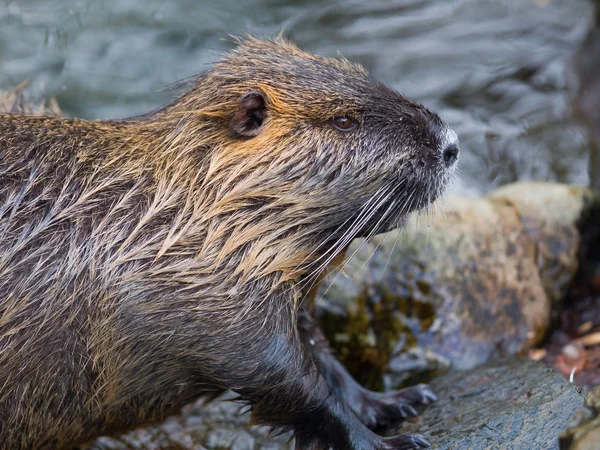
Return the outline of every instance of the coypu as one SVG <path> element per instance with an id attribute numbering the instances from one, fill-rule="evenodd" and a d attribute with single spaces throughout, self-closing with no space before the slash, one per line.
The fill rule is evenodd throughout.
<path id="1" fill-rule="evenodd" d="M 91 121 L 10 114 L 0 115 L 0 337 L 0 440 L 10 449 L 70 448 L 98 436 L 160 419 L 204 393 L 231 390 L 252 407 L 252 421 L 295 432 L 296 449 L 399 449 L 427 447 L 428 443 L 417 434 L 384 438 L 369 430 L 415 413 L 411 405 L 436 399 L 425 385 L 385 394 L 371 392 L 359 386 L 333 357 L 324 338 L 307 313 L 307 298 L 314 284 L 354 238 L 402 226 L 408 213 L 425 206 L 443 192 L 458 157 L 457 136 L 433 113 L 370 78 L 363 68 L 344 60 L 315 56 L 280 38 L 266 42 L 248 37 L 211 69 L 198 76 L 176 101 L 148 115 L 116 121 Z"/>

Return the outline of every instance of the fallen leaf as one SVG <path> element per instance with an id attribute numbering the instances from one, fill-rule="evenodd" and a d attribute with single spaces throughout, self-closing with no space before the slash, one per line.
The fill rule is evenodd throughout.
<path id="1" fill-rule="evenodd" d="M 593 323 L 591 321 L 587 321 L 583 323 L 577 328 L 577 333 L 580 335 L 584 335 L 590 331 L 593 327 Z"/>
<path id="2" fill-rule="evenodd" d="M 529 352 L 529 359 L 536 361 L 539 361 L 543 359 L 547 354 L 547 353 L 546 349 L 542 348 L 537 348 L 539 349 L 531 349 Z"/>
<path id="3" fill-rule="evenodd" d="M 591 347 L 596 345 L 600 345 L 600 332 L 595 332 L 581 337 L 577 340 L 584 346 L 587 347 Z"/>

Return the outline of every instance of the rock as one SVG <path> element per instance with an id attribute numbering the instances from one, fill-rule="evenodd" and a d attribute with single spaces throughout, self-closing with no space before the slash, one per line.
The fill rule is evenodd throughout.
<path id="1" fill-rule="evenodd" d="M 249 415 L 246 408 L 232 401 L 233 395 L 227 394 L 209 403 L 198 402 L 185 408 L 179 416 L 174 416 L 159 424 L 142 428 L 115 437 L 102 437 L 86 447 L 79 450 L 290 450 L 294 448 L 289 433 L 284 435 L 270 435 L 271 430 L 267 427 L 249 426 Z"/>
<path id="2" fill-rule="evenodd" d="M 568 431 L 560 438 L 560 450 L 597 450 L 600 446 L 600 386 L 598 386 L 587 396 L 584 408 L 580 409 L 571 424 Z"/>
<path id="3" fill-rule="evenodd" d="M 416 218 L 407 224 L 407 229 L 375 236 L 368 242 L 360 240 L 353 243 L 347 253 L 347 264 L 342 274 L 333 274 L 322 284 L 317 303 L 317 313 L 323 328 L 342 361 L 361 382 L 373 388 L 391 388 L 430 380 L 451 366 L 457 369 L 470 369 L 494 357 L 522 353 L 543 338 L 578 266 L 578 251 L 583 217 L 596 217 L 600 208 L 597 198 L 587 189 L 565 185 L 529 182 L 508 185 L 483 198 L 451 197 L 444 207 L 445 217 L 439 215 L 424 226 L 416 227 L 416 220 L 425 221 L 425 217 Z"/>
<path id="4" fill-rule="evenodd" d="M 560 310 L 560 301 L 564 298 L 575 271 L 578 267 L 578 257 L 581 232 L 589 232 L 593 224 L 583 222 L 592 219 L 587 216 L 600 214 L 600 198 L 589 190 L 581 187 L 561 184 L 536 182 L 538 183 L 516 183 L 503 186 L 488 196 L 494 200 L 505 201 L 516 209 L 526 232 L 536 245 L 536 258 L 541 281 L 546 294 L 552 304 L 553 312 Z M 600 228 L 596 222 L 595 233 Z"/>
<path id="5" fill-rule="evenodd" d="M 389 434 L 419 432 L 430 440 L 434 449 L 445 450 L 559 450 L 559 437 L 567 428 L 569 422 L 584 401 L 581 391 L 552 370 L 542 364 L 524 359 L 516 358 L 487 364 L 471 371 L 444 375 L 433 382 L 432 386 L 439 395 L 439 401 L 427 407 L 421 415 L 406 422 Z"/>

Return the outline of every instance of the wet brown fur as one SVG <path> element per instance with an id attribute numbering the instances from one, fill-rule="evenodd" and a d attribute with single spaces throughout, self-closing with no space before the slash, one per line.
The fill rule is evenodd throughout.
<path id="1" fill-rule="evenodd" d="M 119 121 L 93 121 L 0 114 L 0 441 L 9 449 L 67 448 L 99 435 L 160 419 L 207 390 L 233 389 L 252 405 L 255 421 L 297 429 L 321 403 L 306 396 L 300 381 L 287 389 L 300 404 L 287 414 L 278 404 L 281 396 L 268 393 L 292 373 L 297 378 L 314 370 L 297 346 L 296 314 L 316 268 L 339 237 L 345 221 L 378 192 L 394 164 L 413 174 L 397 176 L 406 186 L 406 199 L 395 208 L 394 220 L 434 198 L 444 188 L 446 176 L 436 163 L 420 163 L 429 121 L 444 126 L 434 114 L 398 95 L 398 114 L 404 118 L 403 129 L 391 138 L 385 128 L 373 140 L 388 145 L 378 153 L 359 153 L 372 145 L 362 135 L 351 137 L 332 128 L 328 121 L 336 115 L 365 116 L 361 94 L 378 102 L 389 90 L 373 82 L 362 68 L 349 62 L 313 56 L 282 40 L 265 42 L 248 38 L 211 70 L 199 76 L 190 89 L 172 104 L 148 116 Z M 266 98 L 267 117 L 256 137 L 239 136 L 230 125 L 243 94 L 258 91 Z M 372 220 L 353 232 L 355 236 L 374 231 Z M 396 226 L 399 222 L 384 223 L 378 229 Z"/>

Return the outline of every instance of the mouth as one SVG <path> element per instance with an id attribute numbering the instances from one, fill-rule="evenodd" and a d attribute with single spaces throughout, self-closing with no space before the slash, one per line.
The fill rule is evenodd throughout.
<path id="1" fill-rule="evenodd" d="M 412 213 L 423 210 L 428 210 L 445 191 L 453 174 L 454 166 L 446 169 L 440 174 L 433 175 L 421 181 L 414 181 L 404 189 L 394 189 L 386 196 L 384 201 L 374 202 L 370 200 L 366 202 L 367 208 L 371 216 L 360 229 L 355 237 L 370 237 L 376 234 L 390 231 L 404 227 Z"/>

